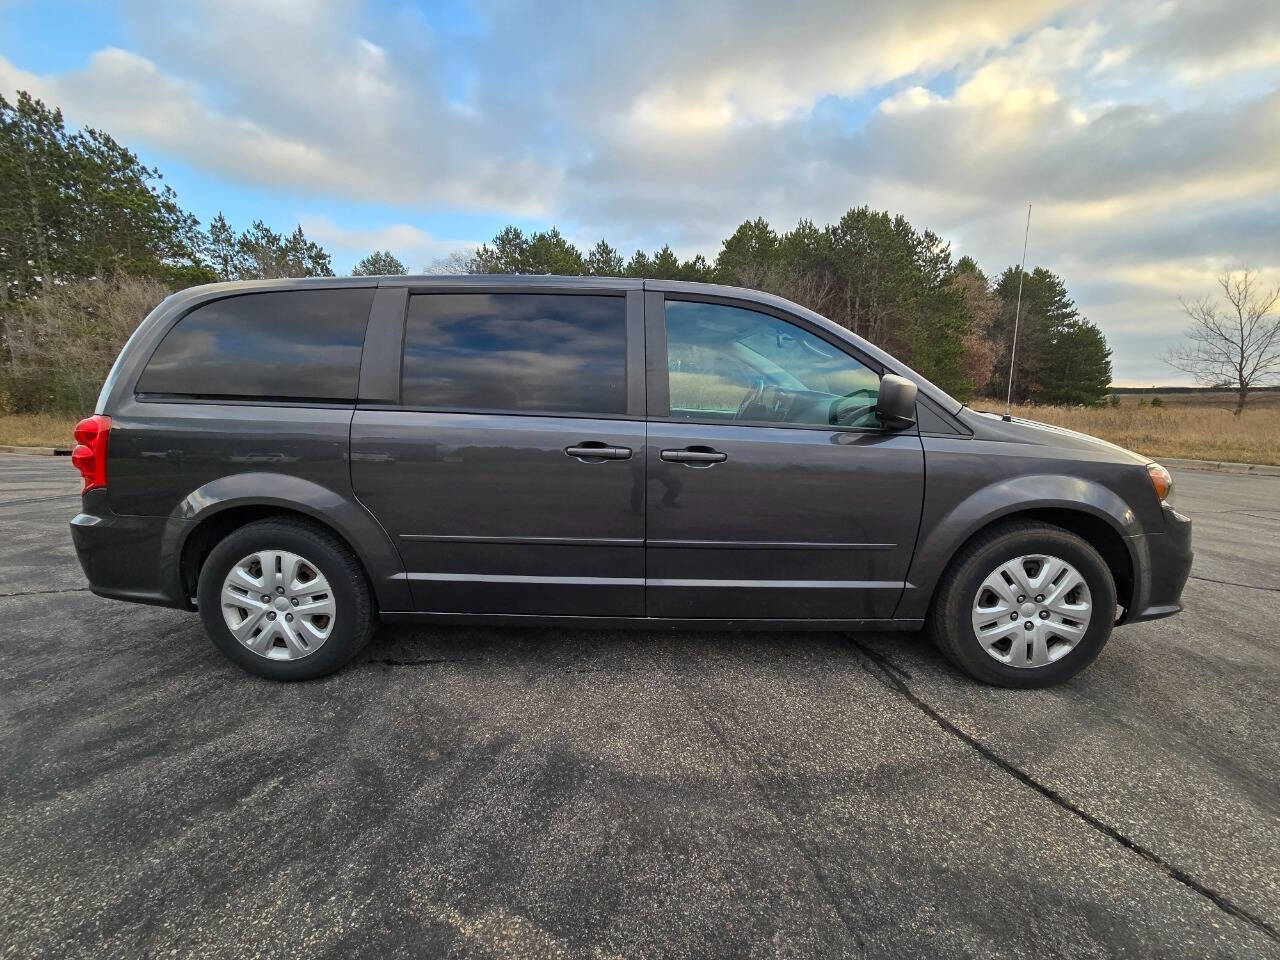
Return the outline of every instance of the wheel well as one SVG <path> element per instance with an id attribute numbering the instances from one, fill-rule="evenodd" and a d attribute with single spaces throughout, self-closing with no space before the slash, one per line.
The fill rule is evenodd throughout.
<path id="1" fill-rule="evenodd" d="M 1055 526 L 1081 537 L 1101 555 L 1111 572 L 1116 586 L 1117 604 L 1128 612 L 1133 600 L 1134 575 L 1131 557 L 1122 536 L 1106 521 L 1094 515 L 1077 510 L 1056 508 L 1026 510 L 1003 516 L 975 532 L 954 555 L 958 556 L 973 539 L 990 529 L 1011 521 L 1037 521 Z"/>
<path id="2" fill-rule="evenodd" d="M 363 566 L 363 562 L 348 540 L 331 526 L 306 513 L 273 505 L 245 505 L 220 511 L 200 522 L 184 541 L 180 563 L 180 575 L 185 598 L 193 598 L 196 593 L 200 571 L 206 558 L 219 542 L 236 530 L 250 523 L 269 518 L 295 518 L 325 530 L 342 542 Z"/>

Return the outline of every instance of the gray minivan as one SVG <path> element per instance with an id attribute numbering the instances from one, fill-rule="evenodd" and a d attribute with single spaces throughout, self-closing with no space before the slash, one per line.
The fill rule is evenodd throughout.
<path id="1" fill-rule="evenodd" d="M 1146 458 L 1072 431 L 974 412 L 876 347 L 797 304 L 755 291 L 694 283 L 598 278 L 468 276 L 261 281 L 195 287 L 166 298 L 143 322 L 118 357 L 92 415 L 77 427 L 74 461 L 84 477 L 83 511 L 70 522 L 77 552 L 93 591 L 101 596 L 199 611 L 212 642 L 245 670 L 279 680 L 320 677 L 341 667 L 367 643 L 377 621 L 898 631 L 928 629 L 948 659 L 982 681 L 1021 688 L 1061 682 L 1093 661 L 1116 625 L 1176 614 L 1191 562 L 1190 521 L 1171 508 L 1169 473 Z"/>

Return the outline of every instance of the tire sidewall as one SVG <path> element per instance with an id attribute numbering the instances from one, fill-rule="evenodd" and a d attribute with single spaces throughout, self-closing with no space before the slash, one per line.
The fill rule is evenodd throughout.
<path id="1" fill-rule="evenodd" d="M 977 550 L 961 564 L 947 597 L 945 627 L 952 635 L 953 643 L 948 645 L 959 665 L 981 680 L 1006 687 L 1038 687 L 1061 683 L 1081 671 L 1096 659 L 1110 636 L 1116 616 L 1116 590 L 1110 570 L 1099 554 L 1083 540 L 1069 533 L 1045 530 L 1041 532 L 1012 531 Z M 1088 587 L 1093 608 L 1089 626 L 1080 642 L 1062 658 L 1042 667 L 1021 668 L 1003 664 L 989 655 L 978 640 L 972 626 L 972 605 L 982 583 L 989 574 L 1005 562 L 1030 554 L 1045 554 L 1065 560 L 1077 569 Z"/>
<path id="2" fill-rule="evenodd" d="M 207 633 L 214 644 L 226 657 L 250 673 L 274 680 L 305 680 L 323 676 L 340 668 L 363 646 L 367 626 L 359 620 L 362 598 L 348 571 L 348 561 L 326 539 L 300 527 L 281 524 L 254 524 L 229 534 L 212 550 L 201 569 L 197 594 L 199 610 Z M 317 651 L 299 660 L 274 660 L 263 657 L 248 649 L 233 636 L 223 618 L 220 599 L 223 582 L 233 565 L 251 553 L 266 549 L 284 550 L 297 554 L 316 567 L 330 585 L 336 604 L 333 628 L 329 636 Z"/>

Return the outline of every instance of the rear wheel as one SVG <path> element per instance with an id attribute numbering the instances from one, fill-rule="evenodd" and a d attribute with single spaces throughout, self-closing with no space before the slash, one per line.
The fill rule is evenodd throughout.
<path id="1" fill-rule="evenodd" d="M 952 564 L 939 586 L 929 625 L 936 644 L 951 661 L 979 680 L 1008 687 L 1041 687 L 1066 681 L 1094 660 L 1109 637 L 1116 617 L 1116 591 L 1111 572 L 1097 551 L 1083 539 L 1061 528 L 1034 522 L 1007 523 L 979 536 Z"/>
<path id="2" fill-rule="evenodd" d="M 282 518 L 253 522 L 229 534 L 214 548 L 201 569 L 197 594 L 200 613 L 210 639 L 229 659 L 255 675 L 278 680 L 303 680 L 323 676 L 342 667 L 369 641 L 375 623 L 370 592 L 361 564 L 344 543 L 324 529 L 304 521 Z"/>

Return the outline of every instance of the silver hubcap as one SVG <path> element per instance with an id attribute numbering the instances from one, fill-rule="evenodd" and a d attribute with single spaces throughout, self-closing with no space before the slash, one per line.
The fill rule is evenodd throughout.
<path id="1" fill-rule="evenodd" d="M 233 566 L 225 578 L 221 593 L 221 608 L 226 625 L 239 642 L 259 656 L 280 660 L 296 660 L 310 655 L 320 648 L 332 633 L 336 608 L 330 585 L 317 566 L 299 555 L 285 551 L 262 550 L 244 557 Z"/>
<path id="2" fill-rule="evenodd" d="M 990 656 L 1004 664 L 1021 668 L 1042 667 L 1067 655 L 1086 634 L 1092 614 L 1091 598 L 1085 580 L 1074 567 L 1060 558 L 1044 555 L 1027 555 L 1010 560 L 989 574 L 978 589 L 972 608 L 972 625 L 978 641 Z"/>

